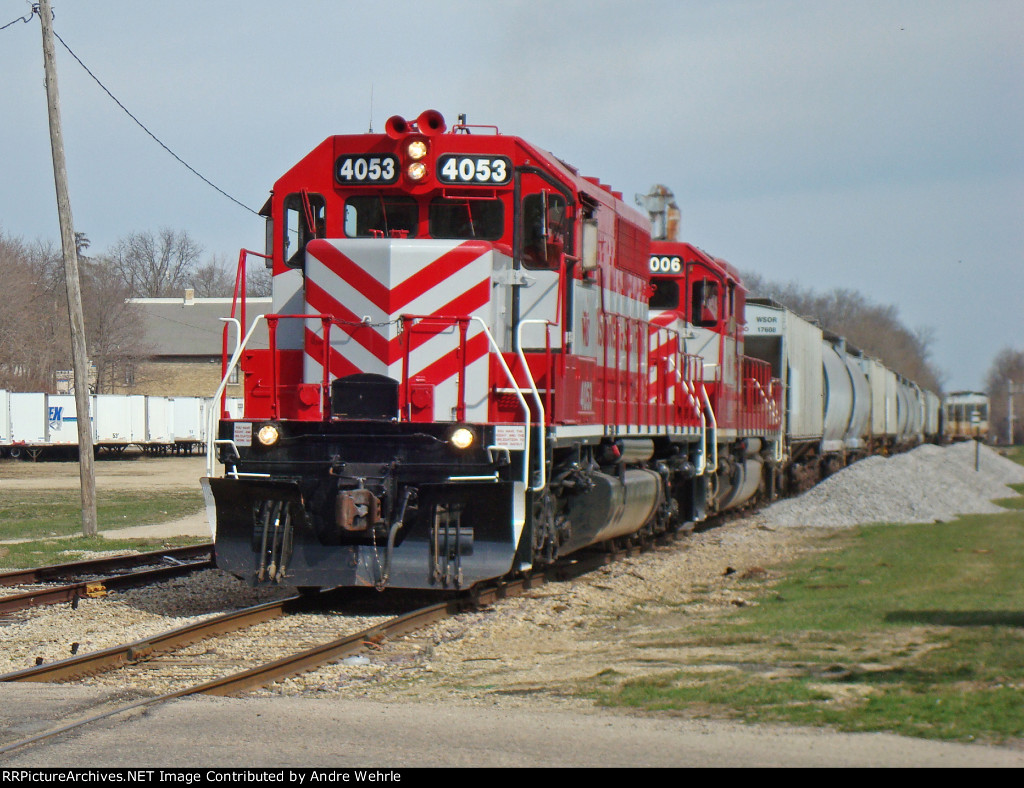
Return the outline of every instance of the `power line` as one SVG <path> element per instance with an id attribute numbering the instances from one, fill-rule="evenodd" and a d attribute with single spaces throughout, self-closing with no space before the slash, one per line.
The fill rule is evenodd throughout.
<path id="1" fill-rule="evenodd" d="M 54 30 L 54 36 L 88 74 L 115 103 L 144 131 L 173 157 L 195 175 L 222 195 L 251 213 L 258 216 L 259 212 L 246 205 L 219 187 L 186 162 L 166 145 L 123 105 L 99 79 L 70 48 Z"/>
<path id="2" fill-rule="evenodd" d="M 0 27 L 0 31 L 12 26 L 18 22 L 27 23 L 31 21 L 38 9 L 34 5 L 28 15 L 14 20 Z"/>

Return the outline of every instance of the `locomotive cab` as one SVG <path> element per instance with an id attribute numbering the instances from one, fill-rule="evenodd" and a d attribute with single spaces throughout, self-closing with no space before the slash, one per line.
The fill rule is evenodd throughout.
<path id="1" fill-rule="evenodd" d="M 686 352 L 702 358 L 700 391 L 707 420 L 712 424 L 712 465 L 707 475 L 710 488 L 707 497 L 713 509 L 728 509 L 746 504 L 763 487 L 774 489 L 771 473 L 781 447 L 781 385 L 766 363 L 744 356 L 745 292 L 737 271 L 725 261 L 710 256 L 690 244 L 671 241 L 653 241 L 649 263 L 651 278 L 650 305 L 653 323 L 673 328 L 685 337 Z"/>

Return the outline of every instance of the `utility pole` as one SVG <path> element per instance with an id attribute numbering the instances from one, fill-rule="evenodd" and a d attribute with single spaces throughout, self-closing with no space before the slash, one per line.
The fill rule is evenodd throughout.
<path id="1" fill-rule="evenodd" d="M 1013 408 L 1014 384 L 1012 380 L 1008 378 L 1007 383 L 1008 426 L 1007 445 L 1014 445 L 1014 412 Z M 1024 391 L 1024 387 L 1020 390 Z"/>
<path id="2" fill-rule="evenodd" d="M 70 321 L 77 416 L 83 535 L 96 536 L 97 526 L 92 426 L 89 405 L 89 387 L 88 366 L 77 252 L 67 181 L 60 112 L 50 0 L 39 0 L 39 10 L 42 32 L 43 53 L 51 145 Z"/>

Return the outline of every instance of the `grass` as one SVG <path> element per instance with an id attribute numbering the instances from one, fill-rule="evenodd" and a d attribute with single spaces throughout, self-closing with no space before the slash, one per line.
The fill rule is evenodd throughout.
<path id="1" fill-rule="evenodd" d="M 0 541 L 16 539 L 30 540 L 22 543 L 0 544 L 0 569 L 21 568 L 67 562 L 76 558 L 66 552 L 98 551 L 122 549 L 159 549 L 164 546 L 197 543 L 205 540 L 200 538 L 176 540 L 118 540 L 81 536 L 81 512 L 80 493 L 77 489 L 40 491 L 16 489 L 0 493 Z M 155 524 L 195 514 L 201 511 L 204 504 L 201 491 L 197 489 L 179 490 L 123 490 L 97 493 L 97 521 L 100 530 L 113 530 L 133 526 Z"/>
<path id="2" fill-rule="evenodd" d="M 44 494 L 29 490 L 13 490 L 0 493 L 0 540 L 26 538 L 41 538 L 73 535 L 81 531 L 81 505 L 80 492 L 76 489 L 48 491 Z M 203 498 L 200 489 L 190 490 L 123 490 L 97 493 L 97 526 L 102 530 L 157 523 L 180 518 L 200 512 L 203 507 Z"/>
<path id="3" fill-rule="evenodd" d="M 134 550 L 143 552 L 206 542 L 209 538 L 193 537 L 177 537 L 158 539 L 108 539 L 101 537 L 75 537 L 6 544 L 0 544 L 0 570 L 61 564 L 81 560 L 83 553 L 125 550 Z"/>
<path id="4" fill-rule="evenodd" d="M 1024 740 L 1024 514 L 1018 504 L 1002 514 L 965 516 L 951 523 L 867 526 L 838 533 L 826 540 L 827 550 L 787 568 L 782 582 L 749 581 L 739 584 L 747 598 L 757 597 L 758 604 L 671 636 L 699 647 L 672 669 L 630 679 L 609 675 L 594 678 L 583 691 L 607 704 L 706 716 L 829 726 L 846 731 L 886 731 L 927 738 L 1001 743 Z"/>

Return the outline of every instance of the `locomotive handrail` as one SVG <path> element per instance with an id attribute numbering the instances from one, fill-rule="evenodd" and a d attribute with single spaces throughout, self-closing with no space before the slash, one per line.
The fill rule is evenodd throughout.
<path id="1" fill-rule="evenodd" d="M 692 405 L 697 410 L 699 417 L 701 440 L 701 447 L 699 453 L 699 464 L 696 468 L 696 475 L 700 476 L 703 475 L 707 466 L 707 422 L 703 410 L 700 406 L 696 394 L 695 385 L 692 381 L 688 381 L 688 395 L 692 401 Z"/>
<path id="2" fill-rule="evenodd" d="M 479 322 L 490 345 L 494 349 L 495 356 L 513 387 L 524 413 L 524 430 L 525 434 L 523 468 L 523 479 L 524 487 L 530 488 L 529 470 L 530 454 L 530 410 L 525 398 L 508 365 L 500 348 L 483 319 L 474 315 L 471 320 Z M 508 451 L 508 447 L 489 446 L 488 450 L 501 448 Z"/>
<path id="3" fill-rule="evenodd" d="M 237 353 L 243 330 L 241 321 L 233 316 L 234 308 L 233 308 L 231 317 L 219 319 L 224 323 L 222 341 L 222 377 L 226 380 L 230 372 L 225 361 L 227 357 L 227 348 L 229 324 L 233 324 L 236 328 L 235 349 Z M 226 409 L 225 392 L 221 391 L 213 397 L 213 401 L 222 416 Z"/>
<path id="4" fill-rule="evenodd" d="M 765 392 L 760 382 L 755 378 L 751 377 L 746 379 L 752 383 L 766 404 L 769 415 L 773 421 L 780 418 L 780 416 L 775 400 Z"/>
<path id="5" fill-rule="evenodd" d="M 700 385 L 700 391 L 704 402 L 711 420 L 711 426 L 713 434 L 713 438 L 711 442 L 713 449 L 713 462 L 710 468 L 710 472 L 717 472 L 718 466 L 717 433 L 717 421 L 705 387 L 702 381 Z"/>
<path id="6" fill-rule="evenodd" d="M 260 321 L 266 315 L 257 315 L 254 319 L 251 327 L 246 335 L 240 342 L 236 339 L 236 348 L 230 360 L 225 367 L 224 375 L 213 399 L 214 403 L 219 402 L 227 386 L 230 375 L 234 368 L 238 365 L 241 355 L 256 329 Z M 220 417 L 220 408 L 210 407 L 207 414 L 207 443 L 206 454 L 207 476 L 213 477 L 216 436 L 215 429 L 216 425 L 214 414 L 217 413 L 217 421 Z M 226 323 L 232 322 L 239 326 L 239 336 L 241 331 L 237 318 L 219 318 Z"/>
<path id="7" fill-rule="evenodd" d="M 542 440 L 540 469 L 540 484 L 535 487 L 526 482 L 530 490 L 534 492 L 540 492 L 546 487 L 547 443 L 545 432 L 546 421 L 544 407 L 541 401 L 540 395 L 522 347 L 522 335 L 523 327 L 528 324 L 544 325 L 546 328 L 550 325 L 549 321 L 540 319 L 520 320 L 516 334 L 516 350 L 517 356 L 522 364 L 531 389 L 532 396 L 537 406 L 539 416 L 538 423 Z M 529 409 L 526 407 L 527 435 L 529 435 L 530 423 Z M 518 385 L 513 377 L 512 382 L 518 389 Z M 529 442 L 527 439 L 527 459 Z M 523 403 L 525 408 L 525 399 Z"/>
<path id="8" fill-rule="evenodd" d="M 232 299 L 230 318 L 237 323 L 236 314 L 236 309 L 240 316 L 241 325 L 244 326 L 246 322 L 247 282 L 246 264 L 248 255 L 253 255 L 268 260 L 273 260 L 271 255 L 257 252 L 242 248 L 239 253 Z M 227 326 L 225 326 L 222 341 L 222 359 L 227 356 Z M 227 369 L 222 360 L 222 374 L 227 375 Z M 223 401 L 221 407 L 223 411 Z"/>

